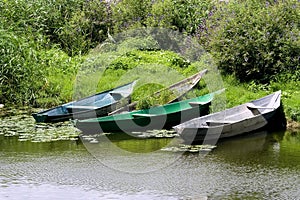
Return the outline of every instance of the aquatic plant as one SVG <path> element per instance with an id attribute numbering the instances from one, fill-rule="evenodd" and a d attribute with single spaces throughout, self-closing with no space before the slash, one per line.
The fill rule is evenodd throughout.
<path id="1" fill-rule="evenodd" d="M 22 142 L 26 141 L 37 142 L 49 142 L 65 140 L 77 140 L 80 132 L 69 122 L 50 124 L 36 124 L 33 118 L 29 114 L 29 110 L 18 110 L 12 109 L 14 110 L 8 110 L 2 111 L 6 115 L 1 117 L 0 124 L 1 129 L 0 130 L 0 135 L 4 135 L 6 137 L 18 137 L 18 141 Z"/>

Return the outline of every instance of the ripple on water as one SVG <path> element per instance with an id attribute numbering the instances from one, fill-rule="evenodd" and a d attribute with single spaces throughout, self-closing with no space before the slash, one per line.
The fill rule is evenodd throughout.
<path id="1" fill-rule="evenodd" d="M 117 190 L 113 191 L 112 190 L 108 191 L 104 189 L 100 188 L 95 188 L 93 189 L 82 186 L 74 185 L 58 185 L 53 183 L 41 184 L 33 183 L 23 180 L 17 180 L 14 182 L 7 183 L 4 179 L 0 177 L 0 199 L 12 199 L 16 200 L 31 199 L 37 199 L 50 200 L 57 199 L 55 200 L 63 199 L 61 200 L 70 199 L 74 200 L 91 199 L 99 199 L 104 200 L 108 199 L 137 200 L 141 199 L 158 200 L 174 200 L 179 199 L 179 197 L 171 194 L 165 193 L 158 191 L 150 191 L 128 192 L 124 193 Z"/>

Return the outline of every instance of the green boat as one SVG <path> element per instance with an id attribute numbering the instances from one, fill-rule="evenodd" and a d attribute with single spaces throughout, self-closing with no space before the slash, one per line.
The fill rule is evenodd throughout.
<path id="1" fill-rule="evenodd" d="M 79 120 L 75 121 L 75 126 L 79 129 L 85 134 L 95 134 L 105 132 L 128 132 L 143 131 L 155 129 L 169 129 L 173 126 L 194 118 L 204 115 L 208 113 L 210 103 L 213 98 L 213 93 L 177 102 L 142 110 L 138 110 L 130 112 L 97 118 L 83 120 Z"/>

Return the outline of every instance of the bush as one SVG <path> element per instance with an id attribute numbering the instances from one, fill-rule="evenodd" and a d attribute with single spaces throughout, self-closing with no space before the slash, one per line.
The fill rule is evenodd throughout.
<path id="1" fill-rule="evenodd" d="M 38 49 L 39 49 L 39 44 L 33 39 L 15 35 L 15 34 L 2 30 L 0 30 L 0 48 L 1 52 L 0 61 L 0 83 L 1 91 L 0 102 L 6 103 L 9 102 L 14 102 L 18 104 L 23 104 L 34 103 L 35 95 L 42 85 L 45 77 L 43 74 L 43 66 L 39 65 L 40 61 Z"/>
<path id="2" fill-rule="evenodd" d="M 140 26 L 169 28 L 183 32 L 186 32 L 190 34 L 194 34 L 198 28 L 198 27 L 209 14 L 211 9 L 213 6 L 212 1 L 208 0 L 175 0 L 154 1 L 146 0 L 148 1 L 134 0 L 124 0 L 122 1 L 117 1 L 114 6 L 113 3 L 111 7 L 112 9 L 112 16 L 114 27 L 116 32 L 120 32 L 124 30 L 124 29 L 142 27 Z"/>
<path id="3" fill-rule="evenodd" d="M 43 1 L 39 0 L 19 1 L 11 0 L 13 1 L 0 1 L 0 8 L 1 12 L 0 19 L 0 94 L 0 102 L 8 104 L 24 105 L 28 104 L 41 106 L 58 104 L 62 101 L 72 100 L 73 84 L 77 68 L 77 64 L 81 63 L 81 58 L 73 55 L 87 52 L 91 47 L 95 46 L 106 37 L 107 22 L 106 3 L 99 1 L 70 0 L 72 1 L 61 0 Z"/>
<path id="4" fill-rule="evenodd" d="M 19 36 L 9 32 L 2 30 L 0 32 L 0 47 L 1 51 L 0 62 L 0 94 L 1 92 L 0 102 L 3 103 L 22 105 L 38 105 L 41 98 L 55 99 L 56 103 L 63 99 L 71 100 L 73 84 L 76 72 L 76 63 L 80 62 L 80 58 L 71 58 L 62 51 L 55 48 L 48 50 L 41 48 L 41 44 L 37 43 L 34 39 L 28 37 Z"/>
<path id="5" fill-rule="evenodd" d="M 0 4 L 1 15 L 0 16 L 1 24 L 2 28 L 8 30 L 26 35 L 28 32 L 37 35 L 42 35 L 49 39 L 45 45 L 58 45 L 66 52 L 70 55 L 76 55 L 87 52 L 91 48 L 95 47 L 100 42 L 105 40 L 106 38 L 107 27 L 109 23 L 107 9 L 107 5 L 104 1 L 92 0 L 88 1 L 82 0 L 53 0 L 49 1 L 37 0 L 12 0 L 10 1 L 2 1 Z"/>
<path id="6" fill-rule="evenodd" d="M 159 25 L 166 28 L 170 28 L 175 29 L 181 32 L 186 32 L 189 34 L 195 34 L 198 29 L 199 29 L 199 25 L 203 23 L 209 15 L 212 8 L 213 8 L 213 4 L 211 0 L 175 0 L 177 1 L 171 0 L 164 1 L 157 1 L 153 4 L 150 16 L 147 23 L 151 26 L 155 26 Z"/>
<path id="7" fill-rule="evenodd" d="M 232 2 L 218 6 L 214 12 L 214 15 L 203 25 L 207 28 L 200 33 L 202 37 L 202 41 L 210 50 L 215 56 L 219 62 L 219 66 L 225 73 L 234 74 L 239 80 L 244 81 L 257 80 L 263 83 L 267 83 L 279 74 L 284 73 L 292 73 L 299 71 L 300 33 L 300 15 L 299 11 L 300 5 L 299 1 L 293 0 L 289 0 L 272 3 L 257 0 L 257 1 L 248 0 L 239 2 Z"/>
<path id="8" fill-rule="evenodd" d="M 109 4 L 111 5 L 112 17 L 112 21 L 114 28 L 116 32 L 120 32 L 126 29 L 134 27 L 138 27 L 145 26 L 145 21 L 147 17 L 150 12 L 151 6 L 151 0 L 124 0 L 120 1 L 116 1 L 113 5 L 113 3 Z"/>
<path id="9" fill-rule="evenodd" d="M 55 34 L 57 37 L 55 42 L 61 45 L 64 50 L 70 55 L 74 55 L 83 54 L 87 53 L 90 49 L 95 47 L 106 39 L 107 35 L 108 28 L 110 21 L 108 18 L 107 6 L 105 2 L 97 0 L 85 1 L 78 1 L 80 7 L 74 7 L 77 9 L 75 11 L 71 12 L 67 19 L 62 19 L 63 25 L 55 30 Z M 70 6 L 70 3 L 66 4 Z"/>
<path id="10" fill-rule="evenodd" d="M 83 57 L 69 57 L 65 52 L 61 50 L 56 48 L 51 48 L 53 49 L 45 50 L 40 52 L 40 58 L 42 62 L 38 64 L 43 67 L 44 71 L 43 72 L 43 76 L 45 76 L 44 81 L 45 82 L 35 96 L 35 106 L 51 106 L 70 101 L 73 99 L 74 84 L 78 68 L 78 67 L 82 61 Z"/>

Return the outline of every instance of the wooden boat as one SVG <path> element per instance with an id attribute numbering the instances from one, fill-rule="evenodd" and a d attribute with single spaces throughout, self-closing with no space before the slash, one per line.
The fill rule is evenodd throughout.
<path id="1" fill-rule="evenodd" d="M 179 99 L 193 88 L 196 86 L 196 85 L 207 72 L 209 70 L 205 69 L 195 74 L 172 85 L 168 87 L 158 91 L 152 95 L 150 96 L 158 96 L 165 91 L 169 91 L 175 94 L 173 98 L 167 102 L 165 102 L 166 104 L 178 101 Z M 127 112 L 135 110 L 138 103 L 139 102 L 132 102 L 132 103 L 118 109 L 108 114 L 109 115 L 119 114 L 125 112 Z"/>
<path id="2" fill-rule="evenodd" d="M 281 90 L 257 100 L 252 101 L 226 110 L 190 120 L 178 125 L 173 127 L 186 142 L 210 141 L 228 137 L 236 136 L 245 133 L 254 131 L 262 128 L 268 125 L 268 123 L 272 120 L 280 106 Z"/>
<path id="3" fill-rule="evenodd" d="M 95 134 L 103 132 L 127 132 L 142 131 L 156 129 L 168 129 L 175 125 L 199 116 L 208 113 L 209 105 L 213 97 L 213 94 L 209 94 L 197 97 L 173 103 L 155 107 L 148 109 L 140 110 L 108 116 L 93 119 L 81 120 L 75 120 L 75 126 L 79 129 L 85 133 L 90 134 Z"/>
<path id="4" fill-rule="evenodd" d="M 133 82 L 120 86 L 111 90 L 109 90 L 87 97 L 76 101 L 70 102 L 48 110 L 39 112 L 32 115 L 37 122 L 56 122 L 65 121 L 71 119 L 82 119 L 93 118 L 106 115 L 110 112 L 123 106 L 129 103 L 130 97 L 133 91 L 133 88 L 137 81 L 133 81 Z"/>

